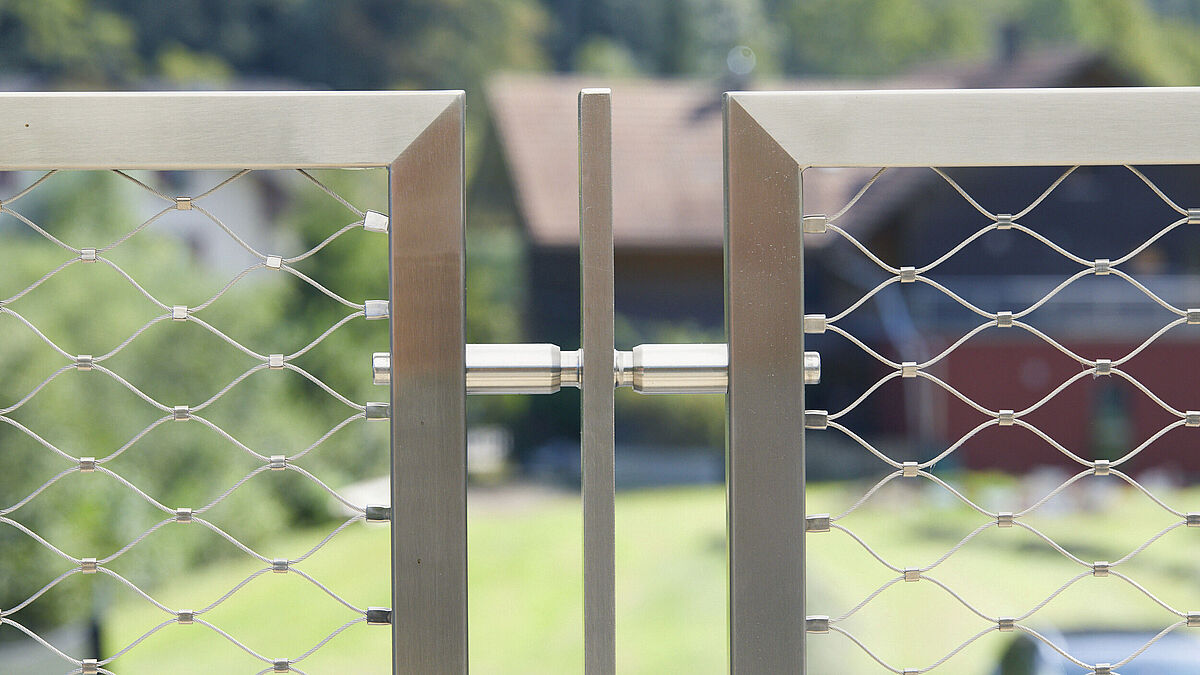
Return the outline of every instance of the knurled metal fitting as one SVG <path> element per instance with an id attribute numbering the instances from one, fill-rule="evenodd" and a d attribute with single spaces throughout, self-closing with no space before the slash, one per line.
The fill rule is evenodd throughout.
<path id="1" fill-rule="evenodd" d="M 1093 668 L 1093 673 L 1096 675 L 1112 675 L 1112 668 L 1111 664 L 1107 663 L 1097 663 Z"/>
<path id="2" fill-rule="evenodd" d="M 828 412 L 824 410 L 804 410 L 804 428 L 814 430 L 822 430 L 828 428 Z"/>
<path id="3" fill-rule="evenodd" d="M 803 316 L 803 329 L 805 334 L 822 334 L 826 332 L 827 324 L 827 319 L 825 314 L 808 314 Z"/>
<path id="4" fill-rule="evenodd" d="M 282 266 L 282 257 L 277 255 L 271 255 L 266 257 L 265 262 L 265 266 L 270 269 L 279 270 Z"/>
<path id="5" fill-rule="evenodd" d="M 372 320 L 387 319 L 389 316 L 389 301 L 385 300 L 366 300 L 364 303 L 364 315 L 367 320 Z"/>
<path id="6" fill-rule="evenodd" d="M 75 365 L 78 371 L 89 371 L 93 369 L 94 365 L 94 359 L 92 355 L 79 355 L 75 357 Z"/>
<path id="7" fill-rule="evenodd" d="M 193 522 L 194 512 L 192 508 L 177 508 L 175 512 L 175 522 L 188 523 Z"/>
<path id="8" fill-rule="evenodd" d="M 1200 324 L 1200 309 L 1186 309 L 1186 324 Z"/>
<path id="9" fill-rule="evenodd" d="M 1109 561 L 1098 561 L 1092 564 L 1092 574 L 1096 577 L 1105 577 L 1109 575 L 1111 568 Z"/>
<path id="10" fill-rule="evenodd" d="M 98 251 L 94 248 L 85 248 L 80 250 L 80 260 L 85 263 L 96 262 L 98 258 Z"/>
<path id="11" fill-rule="evenodd" d="M 373 607 L 368 607 L 366 614 L 366 621 L 368 625 L 387 625 L 391 623 L 392 617 L 392 610 L 389 608 Z"/>
<path id="12" fill-rule="evenodd" d="M 96 467 L 96 459 L 93 457 L 81 457 L 79 460 L 79 470 L 83 473 L 90 473 L 95 471 Z"/>
<path id="13" fill-rule="evenodd" d="M 997 312 L 996 325 L 1003 328 L 1012 327 L 1014 322 L 1013 312 L 1009 311 L 1000 311 L 1002 312 Z"/>
<path id="14" fill-rule="evenodd" d="M 365 511 L 365 520 L 368 522 L 389 522 L 391 519 L 391 507 L 384 505 L 367 505 Z"/>
<path id="15" fill-rule="evenodd" d="M 83 574 L 95 574 L 98 569 L 98 563 L 96 558 L 82 558 L 80 568 Z"/>
<path id="16" fill-rule="evenodd" d="M 998 619 L 998 630 L 1001 632 L 1010 632 L 1014 630 L 1015 626 L 1015 618 L 1004 617 Z"/>
<path id="17" fill-rule="evenodd" d="M 831 519 L 829 514 L 815 514 L 806 516 L 806 524 L 805 528 L 806 532 L 828 532 L 831 528 Z"/>
<path id="18" fill-rule="evenodd" d="M 269 459 L 269 469 L 273 471 L 281 471 L 285 469 L 287 464 L 286 455 L 272 455 Z"/>
<path id="19" fill-rule="evenodd" d="M 189 420 L 191 416 L 190 411 L 190 407 L 186 405 L 178 405 L 173 408 L 172 412 L 173 420 L 178 421 L 184 421 Z"/>
<path id="20" fill-rule="evenodd" d="M 910 266 L 900 267 L 900 279 L 901 283 L 911 283 L 916 281 L 917 275 L 915 267 Z"/>
<path id="21" fill-rule="evenodd" d="M 1111 261 L 1108 259 L 1098 259 L 1094 261 L 1093 269 L 1094 269 L 1096 275 L 1109 275 L 1112 270 Z"/>
<path id="22" fill-rule="evenodd" d="M 824 214 L 815 214 L 802 217 L 802 226 L 804 234 L 822 234 L 827 232 L 828 224 L 828 217 Z"/>
<path id="23" fill-rule="evenodd" d="M 271 565 L 271 571 L 275 573 L 284 573 L 288 572 L 290 567 L 288 559 L 273 559 Z"/>
<path id="24" fill-rule="evenodd" d="M 178 210 L 191 210 L 193 207 L 193 201 L 191 197 L 175 197 L 175 208 Z"/>
<path id="25" fill-rule="evenodd" d="M 1005 230 L 1011 228 L 1013 224 L 1013 218 L 1012 214 L 997 214 L 996 219 L 997 229 Z"/>
<path id="26" fill-rule="evenodd" d="M 386 233 L 388 230 L 389 220 L 387 215 L 374 211 L 367 211 L 364 215 L 363 228 L 367 231 Z"/>
<path id="27" fill-rule="evenodd" d="M 823 634 L 829 632 L 829 628 L 830 620 L 828 616 L 820 615 L 806 617 L 805 623 L 806 633 L 812 633 Z"/>

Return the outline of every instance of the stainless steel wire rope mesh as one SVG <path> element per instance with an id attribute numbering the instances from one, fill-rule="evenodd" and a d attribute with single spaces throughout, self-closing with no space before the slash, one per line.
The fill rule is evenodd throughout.
<path id="1" fill-rule="evenodd" d="M 930 168 L 985 221 L 983 225 L 924 266 L 896 266 L 886 261 L 838 223 L 889 169 L 881 169 L 834 215 L 808 214 L 802 220 L 806 236 L 841 238 L 887 277 L 844 309 L 831 315 L 807 314 L 803 322 L 806 334 L 836 333 L 888 371 L 840 411 L 805 410 L 805 433 L 840 433 L 891 469 L 842 513 L 807 515 L 806 529 L 810 548 L 822 546 L 823 537 L 835 532 L 847 537 L 894 576 L 841 614 L 807 616 L 808 634 L 839 633 L 885 670 L 900 674 L 926 672 L 937 668 L 991 632 L 1022 631 L 1089 673 L 1116 673 L 1165 636 L 1178 629 L 1200 627 L 1200 611 L 1172 604 L 1170 596 L 1150 590 L 1124 571 L 1126 564 L 1177 528 L 1200 527 L 1200 512 L 1166 502 L 1122 468 L 1174 428 L 1200 426 L 1200 410 L 1181 410 L 1159 396 L 1123 367 L 1164 336 L 1181 326 L 1200 324 L 1200 309 L 1174 306 L 1121 267 L 1177 228 L 1200 224 L 1200 209 L 1181 207 L 1138 168 L 1125 167 L 1176 215 L 1156 228 L 1137 246 L 1110 259 L 1086 259 L 1021 222 L 1063 184 L 1079 167 L 1068 168 L 1019 212 L 995 214 L 983 206 L 945 170 Z M 964 445 L 990 427 L 1023 427 L 1079 467 L 1079 471 L 1026 508 L 1003 511 L 987 509 L 932 472 L 938 463 L 963 450 Z M 983 611 L 968 593 L 961 593 L 937 578 L 938 567 L 991 528 L 1015 528 L 1026 532 L 1080 570 L 1043 599 L 1029 607 L 1014 607 L 1002 616 Z M 1088 577 L 1109 577 L 1139 593 L 1161 610 L 1163 628 L 1140 648 L 1112 663 L 1086 663 L 1033 627 L 1029 621 L 1061 595 Z M 1020 409 L 992 409 L 979 403 L 930 370 L 985 330 L 1021 330 L 1079 364 L 1080 370 L 1030 405 Z M 1025 319 L 1070 286 L 1089 276 L 1118 277 L 1174 317 L 1118 359 L 1078 354 Z M 1087 561 L 1032 524 L 1028 517 L 1080 481 L 1115 479 L 1125 483 L 1167 514 L 1171 524 L 1146 536 L 1142 543 L 1113 561 Z M 1138 390 L 1172 419 L 1160 430 L 1114 459 L 1084 459 L 1086 453 L 1065 446 L 1029 421 L 1029 417 L 1083 378 L 1119 378 Z M 925 565 L 909 565 L 879 553 L 844 520 L 894 481 L 926 481 L 978 514 L 982 522 L 946 551 Z M 948 648 L 941 657 L 916 667 L 900 667 L 881 656 L 877 648 L 845 628 L 843 622 L 867 608 L 893 586 L 908 582 L 930 584 L 974 615 L 980 623 L 978 632 Z M 1027 307 L 1018 308 L 982 308 L 935 278 L 938 268 L 978 239 L 1002 229 L 1028 237 L 1079 268 Z M 979 424 L 924 462 L 898 458 L 846 425 L 844 419 L 893 379 L 923 379 L 981 415 Z M 931 358 L 910 361 L 890 359 L 840 324 L 856 310 L 894 284 L 926 285 L 977 317 L 978 324 Z M 977 377 L 994 377 L 994 373 L 977 373 Z"/>
<path id="2" fill-rule="evenodd" d="M 65 570 L 12 606 L 0 608 L 0 627 L 18 631 L 61 658 L 72 673 L 109 673 L 107 666 L 171 624 L 202 626 L 266 666 L 262 672 L 303 672 L 298 665 L 344 631 L 360 623 L 384 624 L 390 622 L 390 609 L 361 607 L 304 571 L 303 563 L 353 524 L 390 521 L 390 508 L 355 503 L 304 466 L 306 458 L 350 427 L 364 420 L 387 420 L 389 404 L 354 401 L 296 362 L 353 321 L 389 318 L 388 301 L 376 299 L 348 300 L 296 267 L 354 229 L 386 234 L 389 225 L 385 214 L 356 207 L 314 174 L 298 169 L 299 175 L 341 206 L 341 221 L 326 238 L 299 254 L 288 257 L 260 252 L 207 207 L 213 196 L 248 177 L 250 170 L 234 172 L 197 195 L 172 197 L 130 172 L 111 171 L 159 205 L 153 215 L 103 246 L 77 246 L 71 237 L 55 237 L 50 228 L 25 215 L 23 199 L 52 182 L 58 171 L 48 171 L 0 201 L 0 215 L 66 252 L 66 260 L 0 301 L 0 321 L 7 321 L 9 330 L 24 330 L 65 362 L 16 400 L 0 402 L 0 422 L 29 440 L 63 466 L 55 474 L 26 493 L 0 504 L 0 526 L 21 533 L 67 566 Z M 177 210 L 194 213 L 233 242 L 253 260 L 204 301 L 191 306 L 169 302 L 147 289 L 110 254 Z M 109 268 L 137 295 L 152 306 L 153 316 L 106 353 L 76 354 L 63 348 L 20 309 L 22 298 L 36 299 L 36 290 L 77 265 Z M 109 656 L 67 654 L 22 622 L 22 612 L 75 576 L 104 575 L 161 612 L 163 620 Z M 263 566 L 222 594 L 193 610 L 167 606 L 111 565 L 135 549 L 150 546 L 146 540 L 164 528 L 197 525 Z M 267 573 L 296 576 L 341 608 L 350 618 L 306 651 L 279 658 L 263 654 L 263 646 L 244 643 L 205 616 Z M 347 308 L 348 313 L 289 353 L 252 348 L 206 320 L 211 307 L 256 271 L 285 272 L 300 284 Z M 347 516 L 312 547 L 289 557 L 273 557 L 244 542 L 209 513 L 261 474 L 291 474 L 299 477 Z M 250 360 L 252 365 L 204 398 L 184 404 L 159 400 L 122 375 L 110 361 L 127 350 L 136 351 L 138 338 L 160 323 L 192 324 Z M 73 474 L 101 474 L 159 515 L 156 522 L 104 557 L 81 555 L 68 541 L 55 543 L 22 522 L 22 514 L 37 506 L 38 498 Z M 211 419 L 208 411 L 260 371 L 289 371 L 319 391 L 325 402 L 348 408 L 348 412 L 314 441 L 281 451 L 257 449 Z M 231 484 L 186 507 L 168 505 L 175 495 L 150 493 L 112 468 L 120 457 L 151 450 L 144 439 L 169 422 L 189 422 L 249 461 L 253 468 Z M 71 372 L 86 372 L 106 378 L 150 408 L 152 421 L 116 449 L 87 447 L 88 431 L 73 434 L 83 447 L 72 447 L 22 423 L 14 416 L 37 403 L 38 395 Z M 59 532 L 70 531 L 72 519 L 86 520 L 87 514 L 61 513 Z M 219 352 L 206 350 L 189 358 L 216 363 L 225 359 Z M 58 311 L 86 311 L 86 308 L 54 308 Z M 386 249 L 386 235 L 376 245 Z M 212 470 L 196 465 L 194 471 Z M 377 276 L 387 279 L 382 267 Z"/>

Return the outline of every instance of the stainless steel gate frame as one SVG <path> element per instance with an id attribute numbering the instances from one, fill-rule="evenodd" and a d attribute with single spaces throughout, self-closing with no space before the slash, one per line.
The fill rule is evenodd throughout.
<path id="1" fill-rule="evenodd" d="M 1114 88 L 1098 89 L 787 92 L 738 92 L 725 95 L 727 329 L 729 338 L 728 473 L 730 587 L 730 669 L 738 673 L 805 672 L 805 541 L 803 388 L 802 205 L 802 171 L 810 167 L 902 167 L 1200 164 L 1200 88 Z"/>

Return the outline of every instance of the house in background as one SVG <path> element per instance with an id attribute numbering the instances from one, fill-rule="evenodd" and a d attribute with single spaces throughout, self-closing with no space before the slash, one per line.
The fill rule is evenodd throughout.
<path id="1" fill-rule="evenodd" d="M 617 311 L 627 339 L 654 341 L 666 325 L 683 324 L 698 332 L 720 336 L 723 322 L 723 196 L 721 91 L 729 88 L 795 90 L 1122 86 L 1136 84 L 1095 54 L 1074 49 L 1009 54 L 989 63 L 928 65 L 901 76 L 873 81 L 821 80 L 761 81 L 733 87 L 698 81 L 559 76 L 503 76 L 492 81 L 487 92 L 493 148 L 503 162 L 481 189 L 512 194 L 510 205 L 528 244 L 527 339 L 577 347 L 579 324 L 578 204 L 576 101 L 580 88 L 607 85 L 613 90 L 614 233 Z M 928 263 L 987 223 L 943 180 L 930 170 L 898 169 L 882 175 L 838 223 L 889 262 L 918 265 Z M 1169 221 L 1146 219 L 1163 211 L 1163 202 L 1120 167 L 1079 169 L 1025 220 L 1050 228 L 1047 235 L 1066 246 L 1104 242 L 1108 250 L 1093 256 L 1117 258 Z M 978 399 L 1019 400 L 1029 392 L 1048 393 L 1076 364 L 1024 331 L 984 331 L 934 368 Z M 983 238 L 933 272 L 934 279 L 951 278 L 985 308 L 998 301 L 1024 308 L 1080 267 L 1027 238 L 1019 240 L 1008 231 Z M 915 361 L 934 355 L 982 320 L 956 311 L 939 293 L 890 287 L 841 323 L 883 353 Z M 1125 354 L 1166 322 L 1128 289 L 1078 284 L 1029 320 L 1084 353 Z M 962 411 L 925 380 L 891 384 L 864 401 L 853 420 L 870 437 L 888 440 L 899 454 L 926 458 L 982 421 L 969 407 Z M 1030 420 L 1086 457 L 1145 438 L 1163 425 L 1138 396 L 1105 379 L 1098 394 L 1072 389 Z M 848 244 L 831 235 L 807 236 L 807 311 L 834 315 L 884 278 L 882 272 Z M 824 383 L 810 390 L 809 407 L 837 410 L 889 371 L 842 338 L 829 334 L 808 338 L 825 358 Z M 999 212 L 1018 211 L 1056 179 L 1063 169 L 957 169 L 949 172 L 975 198 Z M 1065 457 L 1031 434 L 1016 440 L 987 430 L 950 460 L 976 467 L 1063 464 Z M 805 213 L 837 213 L 872 176 L 876 169 L 854 168 L 805 172 Z M 526 447 L 555 442 L 569 450 L 578 440 L 576 400 L 538 400 L 530 414 L 537 420 L 517 440 Z M 810 434 L 810 470 L 823 477 L 878 470 L 877 461 L 830 435 Z M 1200 253 L 1187 244 L 1154 246 L 1129 264 L 1136 274 L 1176 273 L 1192 268 Z M 1168 194 L 1199 184 L 1193 171 L 1156 174 Z M 1150 369 L 1174 359 L 1151 349 L 1137 362 Z"/>

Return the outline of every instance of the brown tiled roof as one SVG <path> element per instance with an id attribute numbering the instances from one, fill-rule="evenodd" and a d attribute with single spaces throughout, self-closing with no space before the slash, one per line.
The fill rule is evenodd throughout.
<path id="1" fill-rule="evenodd" d="M 516 202 L 532 242 L 538 246 L 575 248 L 578 241 L 577 92 L 584 87 L 609 86 L 613 93 L 614 237 L 617 248 L 638 249 L 721 248 L 723 237 L 723 205 L 721 88 L 710 82 L 674 79 L 616 79 L 594 76 L 538 75 L 504 75 L 491 80 L 487 92 L 488 103 L 516 193 Z M 770 90 L 887 89 L 1010 86 L 1068 86 L 1097 64 L 1096 56 L 1075 50 L 1038 53 L 1005 65 L 935 64 L 903 76 L 879 80 L 797 80 L 756 83 L 755 89 Z M 873 173 L 871 169 L 845 169 L 806 177 L 806 212 L 836 212 Z M 887 213 L 916 188 L 892 180 L 838 223 L 845 227 L 866 227 Z"/>

